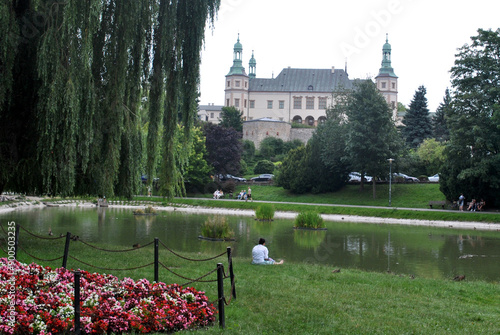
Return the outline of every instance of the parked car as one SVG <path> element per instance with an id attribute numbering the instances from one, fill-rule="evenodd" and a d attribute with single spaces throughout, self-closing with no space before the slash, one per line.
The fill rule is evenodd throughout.
<path id="1" fill-rule="evenodd" d="M 262 174 L 256 177 L 251 178 L 252 181 L 269 181 L 273 179 L 274 177 L 274 175 L 272 174 Z"/>
<path id="2" fill-rule="evenodd" d="M 358 172 L 353 172 L 349 173 L 349 182 L 361 182 L 361 174 Z M 373 178 L 370 176 L 365 175 L 364 177 L 364 181 L 367 182 L 371 182 Z"/>
<path id="3" fill-rule="evenodd" d="M 420 180 L 418 178 L 406 175 L 407 174 L 399 173 L 395 173 L 394 175 L 395 177 L 399 177 L 403 178 L 405 182 L 419 182 Z"/>
<path id="4" fill-rule="evenodd" d="M 429 182 L 439 182 L 439 174 L 435 174 L 435 175 L 428 177 Z"/>
<path id="5" fill-rule="evenodd" d="M 229 174 L 227 175 L 227 179 L 231 179 L 239 182 L 245 182 L 247 181 L 246 178 L 234 176 Z"/>
<path id="6" fill-rule="evenodd" d="M 241 177 L 234 176 L 230 174 L 219 174 L 218 177 L 220 181 L 234 180 L 235 181 L 242 182 L 246 182 L 246 179 Z"/>

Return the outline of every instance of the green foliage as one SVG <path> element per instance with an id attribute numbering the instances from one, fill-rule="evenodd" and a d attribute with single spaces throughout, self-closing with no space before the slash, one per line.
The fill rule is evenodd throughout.
<path id="1" fill-rule="evenodd" d="M 428 176 L 440 172 L 442 166 L 446 159 L 446 156 L 444 155 L 445 145 L 441 143 L 434 139 L 425 139 L 418 148 L 416 152 L 421 161 L 426 169 L 426 173 Z"/>
<path id="2" fill-rule="evenodd" d="M 403 122 L 405 126 L 402 130 L 402 134 L 407 144 L 412 148 L 417 148 L 423 140 L 432 136 L 432 126 L 428 108 L 427 105 L 426 90 L 424 86 L 420 86 L 415 93 L 408 110 L 404 117 Z"/>
<path id="3" fill-rule="evenodd" d="M 259 151 L 259 155 L 265 159 L 269 160 L 273 160 L 276 156 L 282 154 L 284 151 L 284 142 L 282 139 L 273 137 L 266 137 L 260 144 Z"/>
<path id="4" fill-rule="evenodd" d="M 254 173 L 259 174 L 271 174 L 274 172 L 275 166 L 271 161 L 267 160 L 259 160 L 254 168 Z"/>
<path id="5" fill-rule="evenodd" d="M 199 78 L 200 51 L 205 34 L 207 18 L 212 24 L 221 0 L 197 1 L 165 1 L 99 0 L 56 2 L 49 0 L 0 3 L 0 123 L 7 126 L 0 134 L 0 191 L 7 187 L 12 191 L 63 195 L 80 194 L 120 195 L 130 198 L 138 191 L 141 172 L 144 172 L 143 152 L 147 152 L 146 173 L 151 176 L 157 175 L 156 167 L 161 156 L 160 182 L 163 195 L 172 196 L 182 191 L 182 175 L 190 150 L 177 150 L 176 145 L 177 122 L 182 121 L 189 149 L 189 133 L 196 113 L 197 85 Z M 142 117 L 146 109 L 148 114 L 148 147 L 143 151 Z"/>
<path id="6" fill-rule="evenodd" d="M 254 142 L 249 140 L 243 140 L 242 145 L 242 152 L 241 157 L 247 162 L 253 162 L 254 160 L 256 150 Z"/>
<path id="7" fill-rule="evenodd" d="M 217 216 L 210 217 L 202 224 L 201 229 L 201 233 L 203 237 L 222 239 L 232 238 L 234 236 L 234 232 L 230 228 L 225 216 L 215 215 Z"/>
<path id="8" fill-rule="evenodd" d="M 271 221 L 274 217 L 275 212 L 275 208 L 274 205 L 268 204 L 261 204 L 263 205 L 259 205 L 255 211 L 256 218 L 260 220 L 266 220 Z"/>
<path id="9" fill-rule="evenodd" d="M 306 147 L 302 146 L 295 149 L 291 150 L 283 162 L 279 171 L 277 178 L 277 184 L 290 191 L 297 194 L 302 194 L 311 190 L 311 185 L 312 177 L 308 170 L 308 163 L 307 165 L 308 157 Z"/>
<path id="10" fill-rule="evenodd" d="M 385 99 L 379 92 L 374 83 L 370 80 L 365 80 L 358 83 L 353 93 L 347 97 L 346 113 L 348 121 L 346 126 L 347 128 L 347 135 L 345 148 L 346 154 L 346 158 L 353 171 L 358 171 L 363 175 L 367 174 L 373 176 L 382 176 L 387 175 L 388 157 L 395 157 L 398 150 L 399 141 L 395 126 L 392 121 L 390 108 Z M 363 187 L 363 181 L 360 186 Z"/>
<path id="11" fill-rule="evenodd" d="M 446 115 L 450 114 L 450 110 L 452 101 L 451 95 L 448 87 L 445 92 L 445 97 L 444 95 L 443 101 L 438 107 L 435 114 L 432 118 L 433 135 L 436 140 L 440 142 L 449 141 L 449 130 L 446 121 Z"/>
<path id="12" fill-rule="evenodd" d="M 202 193 L 205 187 L 210 181 L 210 175 L 212 167 L 208 165 L 206 158 L 208 154 L 205 144 L 205 138 L 200 128 L 195 127 L 192 131 L 192 145 L 190 148 L 190 154 L 188 159 L 189 163 L 186 167 L 183 177 L 184 178 L 186 185 L 187 192 Z"/>
<path id="13" fill-rule="evenodd" d="M 317 212 L 309 211 L 303 211 L 299 213 L 295 219 L 294 224 L 295 227 L 306 228 L 311 228 L 316 229 L 325 227 L 325 224 L 323 218 Z"/>
<path id="14" fill-rule="evenodd" d="M 242 117 L 243 113 L 236 108 L 232 106 L 230 107 L 223 107 L 222 110 L 221 115 L 221 119 L 219 123 L 220 126 L 227 128 L 232 128 L 239 132 L 242 132 L 243 128 L 243 122 Z"/>
<path id="15" fill-rule="evenodd" d="M 440 182 L 442 191 L 449 200 L 457 199 L 462 191 L 467 199 L 476 198 L 484 198 L 487 203 L 500 205 L 500 199 L 498 195 L 500 191 L 500 109 L 499 105 L 500 97 L 500 90 L 498 85 L 492 85 L 500 80 L 500 31 L 483 30 L 479 28 L 477 36 L 471 37 L 472 43 L 460 48 L 454 66 L 451 70 L 454 93 L 452 105 L 446 116 L 450 133 L 450 140 L 446 149 L 447 159 L 441 172 Z"/>

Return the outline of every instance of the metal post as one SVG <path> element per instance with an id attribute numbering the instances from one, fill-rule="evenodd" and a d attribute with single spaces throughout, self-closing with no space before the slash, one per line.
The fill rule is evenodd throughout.
<path id="1" fill-rule="evenodd" d="M 392 163 L 394 159 L 390 158 L 388 160 L 390 164 L 389 184 L 389 204 L 390 208 L 392 206 L 391 201 L 392 182 Z"/>
<path id="2" fill-rule="evenodd" d="M 159 247 L 159 239 L 156 237 L 154 240 L 154 280 L 157 284 L 159 281 L 159 273 L 158 269 L 159 259 L 158 251 Z"/>
<path id="3" fill-rule="evenodd" d="M 219 324 L 220 328 L 225 328 L 225 319 L 224 302 L 223 275 L 223 267 L 222 263 L 218 263 L 217 266 L 217 270 L 218 292 L 218 298 L 219 320 Z"/>
<path id="4" fill-rule="evenodd" d="M 227 247 L 228 264 L 229 268 L 230 277 L 231 287 L 232 296 L 235 300 L 236 299 L 235 280 L 233 268 L 232 257 L 232 251 L 231 247 Z"/>
<path id="5" fill-rule="evenodd" d="M 78 334 L 77 335 L 81 334 L 80 313 L 81 313 L 80 306 L 80 281 L 81 275 L 80 271 L 75 271 L 74 274 L 74 317 L 74 334 Z"/>
<path id="6" fill-rule="evenodd" d="M 62 267 L 65 268 L 67 267 L 67 262 L 69 251 L 70 241 L 71 237 L 71 233 L 69 232 L 67 232 L 66 236 L 65 247 L 64 251 Z"/>
<path id="7" fill-rule="evenodd" d="M 19 224 L 16 223 L 15 230 L 15 244 L 14 257 L 17 261 L 17 255 L 19 240 L 19 236 L 20 228 Z"/>

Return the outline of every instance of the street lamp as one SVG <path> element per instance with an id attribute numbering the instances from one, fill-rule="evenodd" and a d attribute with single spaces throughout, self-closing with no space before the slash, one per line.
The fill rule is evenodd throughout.
<path id="1" fill-rule="evenodd" d="M 395 160 L 391 158 L 388 159 L 388 160 L 390 164 L 390 168 L 389 181 L 389 206 L 393 206 L 391 204 L 391 193 L 392 183 L 391 185 L 392 179 L 392 162 Z"/>

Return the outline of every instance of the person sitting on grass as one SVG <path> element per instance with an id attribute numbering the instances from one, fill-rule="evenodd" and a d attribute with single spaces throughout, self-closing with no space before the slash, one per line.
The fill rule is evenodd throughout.
<path id="1" fill-rule="evenodd" d="M 282 259 L 280 262 L 276 262 L 276 261 L 269 257 L 267 248 L 265 245 L 265 241 L 264 237 L 259 239 L 259 244 L 255 246 L 252 250 L 252 264 L 259 265 L 276 265 L 283 264 L 284 261 Z"/>

